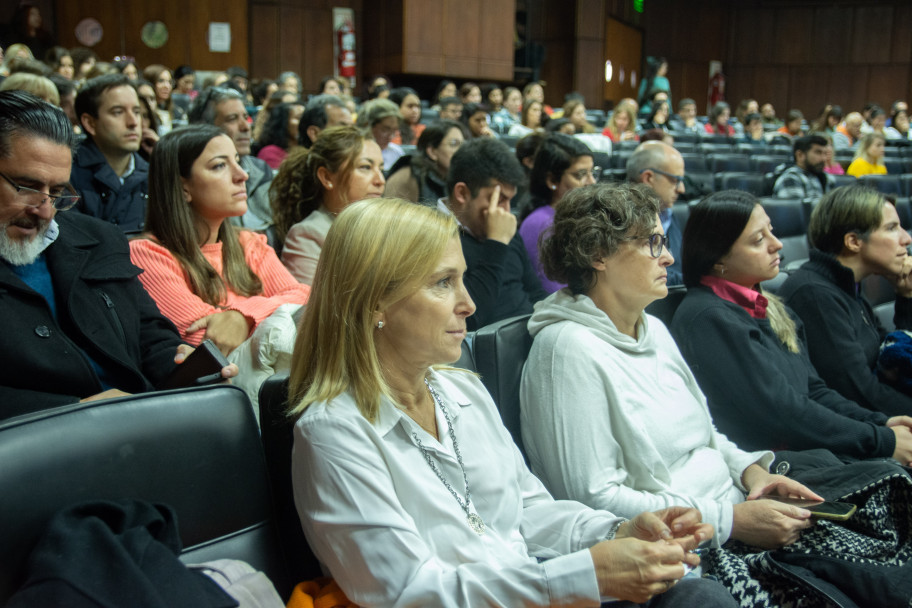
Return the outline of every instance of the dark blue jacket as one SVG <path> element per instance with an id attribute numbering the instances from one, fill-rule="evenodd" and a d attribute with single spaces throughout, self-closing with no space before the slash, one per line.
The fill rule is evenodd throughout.
<path id="1" fill-rule="evenodd" d="M 134 153 L 135 169 L 121 184 L 119 178 L 91 138 L 87 138 L 75 148 L 70 181 L 81 197 L 75 208 L 81 212 L 119 226 L 125 232 L 140 232 L 145 224 L 146 207 L 148 196 L 148 179 L 149 165 L 138 153 Z"/>

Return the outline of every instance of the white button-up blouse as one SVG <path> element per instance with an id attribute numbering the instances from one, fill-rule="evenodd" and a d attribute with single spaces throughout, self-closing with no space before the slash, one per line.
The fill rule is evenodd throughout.
<path id="1" fill-rule="evenodd" d="M 377 421 L 372 424 L 361 415 L 351 394 L 310 406 L 296 423 L 293 459 L 293 478 L 296 505 L 308 541 L 327 572 L 334 577 L 350 600 L 362 606 L 599 606 L 600 598 L 594 567 L 588 548 L 606 537 L 618 517 L 569 501 L 555 501 L 527 468 L 484 387 L 474 375 L 456 370 L 431 371 L 430 381 L 440 395 L 450 415 L 471 491 L 472 509 L 482 517 L 488 530 L 480 536 L 469 527 L 464 510 L 430 467 L 412 434 L 417 435 L 452 488 L 464 499 L 465 485 L 443 414 L 436 410 L 440 442 L 384 397 Z"/>

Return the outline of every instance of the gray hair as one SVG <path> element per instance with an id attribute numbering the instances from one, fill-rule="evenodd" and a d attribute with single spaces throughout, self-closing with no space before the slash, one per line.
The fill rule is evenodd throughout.
<path id="1" fill-rule="evenodd" d="M 227 87 L 214 86 L 208 88 L 200 94 L 188 114 L 188 121 L 192 124 L 214 124 L 216 116 L 216 106 L 224 101 L 233 100 L 239 100 L 243 103 L 246 101 L 244 95 L 235 89 Z"/>
<path id="2" fill-rule="evenodd" d="M 663 167 L 668 160 L 669 150 L 669 146 L 663 142 L 657 141 L 648 141 L 638 146 L 634 152 L 628 159 L 626 167 L 628 181 L 634 183 L 638 183 L 642 182 L 642 172 L 647 169 Z"/>
<path id="3" fill-rule="evenodd" d="M 401 114 L 397 105 L 387 99 L 377 98 L 364 103 L 358 112 L 357 125 L 362 128 L 371 128 L 382 120 L 391 116 L 401 119 Z"/>

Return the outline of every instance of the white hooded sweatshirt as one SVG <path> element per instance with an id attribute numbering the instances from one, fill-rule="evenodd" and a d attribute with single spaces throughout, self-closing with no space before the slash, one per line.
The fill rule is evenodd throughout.
<path id="1" fill-rule="evenodd" d="M 642 313 L 636 340 L 619 332 L 608 316 L 586 295 L 573 296 L 564 288 L 537 304 L 528 326 L 534 341 L 523 371 L 520 393 L 522 436 L 532 469 L 556 498 L 571 499 L 627 517 L 675 505 L 695 506 L 716 529 L 715 544 L 725 543 L 732 531 L 733 505 L 746 499 L 740 476 L 748 466 L 755 463 L 767 469 L 774 458 L 771 452 L 744 452 L 714 428 L 704 396 L 666 327 L 659 319 Z"/>

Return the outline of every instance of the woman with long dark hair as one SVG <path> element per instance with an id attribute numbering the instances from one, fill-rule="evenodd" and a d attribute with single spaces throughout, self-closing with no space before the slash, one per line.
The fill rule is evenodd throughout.
<path id="1" fill-rule="evenodd" d="M 163 314 L 173 321 L 184 339 L 195 346 L 208 337 L 227 355 L 244 342 L 257 325 L 283 304 L 306 304 L 310 287 L 299 284 L 283 266 L 263 235 L 238 229 L 228 222 L 229 218 L 243 215 L 247 210 L 246 174 L 241 167 L 233 141 L 218 128 L 210 125 L 197 125 L 173 131 L 161 139 L 155 147 L 150 165 L 149 200 L 145 235 L 130 242 L 133 263 L 145 270 L 139 277 Z"/>
<path id="2" fill-rule="evenodd" d="M 282 103 L 271 109 L 263 130 L 255 144 L 256 156 L 267 163 L 272 169 L 278 169 L 291 150 L 298 145 L 298 140 L 300 119 L 304 110 L 304 106 L 298 103 Z"/>
<path id="3" fill-rule="evenodd" d="M 468 136 L 464 125 L 447 119 L 430 124 L 422 133 L 418 140 L 416 152 L 397 161 L 387 183 L 384 195 L 388 197 L 402 198 L 414 202 L 435 206 L 439 199 L 446 196 L 446 180 L 451 158 Z"/>
<path id="4" fill-rule="evenodd" d="M 399 106 L 401 117 L 399 131 L 390 142 L 401 145 L 414 145 L 427 125 L 420 123 L 421 115 L 421 105 L 419 96 L 414 89 L 407 87 L 398 87 L 390 92 L 389 100 Z"/>
<path id="5" fill-rule="evenodd" d="M 912 418 L 901 416 L 893 417 L 861 407 L 825 385 L 809 361 L 802 327 L 780 299 L 758 286 L 779 274 L 781 242 L 773 235 L 770 220 L 757 198 L 746 192 L 731 190 L 713 194 L 692 208 L 683 237 L 682 264 L 687 294 L 677 310 L 670 329 L 705 394 L 717 428 L 744 449 L 781 449 L 804 450 L 824 447 L 840 457 L 858 459 L 891 456 L 904 465 L 912 462 Z"/>
<path id="6" fill-rule="evenodd" d="M 579 187 L 595 183 L 598 178 L 591 151 L 585 144 L 571 136 L 559 133 L 552 133 L 545 136 L 535 156 L 529 184 L 530 202 L 522 214 L 522 223 L 519 230 L 533 267 L 541 280 L 543 288 L 550 294 L 565 285 L 548 279 L 539 260 L 539 242 L 549 229 L 554 217 L 556 205 L 571 191 Z"/>

